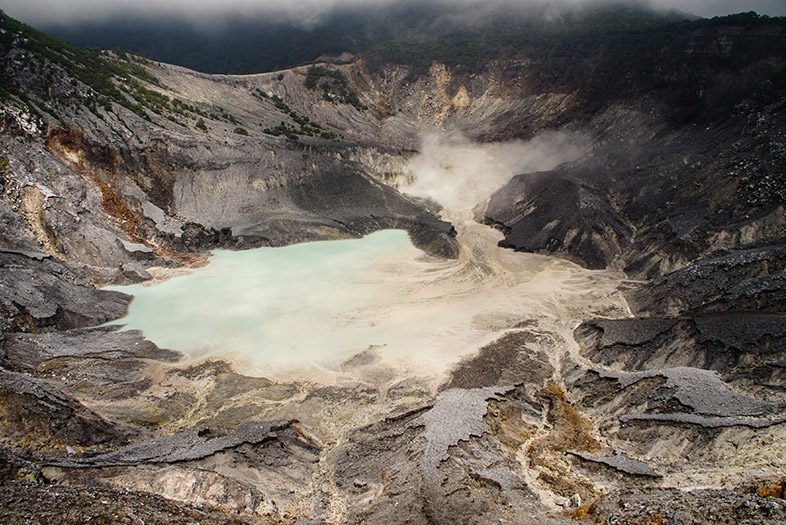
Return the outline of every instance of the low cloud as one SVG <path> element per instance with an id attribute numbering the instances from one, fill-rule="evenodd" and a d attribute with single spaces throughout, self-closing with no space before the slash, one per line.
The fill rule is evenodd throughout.
<path id="1" fill-rule="evenodd" d="M 782 0 L 747 0 L 743 2 L 736 0 L 656 0 L 652 3 L 661 7 L 679 10 L 703 16 L 709 17 L 751 11 L 755 11 L 761 14 L 766 14 L 772 16 L 786 16 L 786 3 Z"/>
<path id="2" fill-rule="evenodd" d="M 591 142 L 584 134 L 564 131 L 551 131 L 540 134 L 528 141 L 516 141 L 482 144 L 474 142 L 463 136 L 433 133 L 423 137 L 420 153 L 411 160 L 408 167 L 415 179 L 413 184 L 400 188 L 404 193 L 434 200 L 451 211 L 466 212 L 485 200 L 514 176 L 519 174 L 550 170 L 563 163 L 577 160 L 586 154 Z"/>
<path id="3" fill-rule="evenodd" d="M 142 16 L 164 16 L 200 22 L 216 17 L 270 15 L 280 18 L 306 22 L 315 20 L 326 12 L 338 7 L 365 6 L 376 6 L 391 3 L 396 0 L 226 0 L 222 1 L 208 0 L 3 0 L 3 8 L 11 15 L 32 23 L 49 24 L 67 24 L 88 21 L 98 21 L 127 15 Z"/>
<path id="4" fill-rule="evenodd" d="M 106 19 L 129 15 L 168 16 L 201 22 L 222 16 L 247 16 L 263 14 L 304 23 L 316 23 L 321 16 L 333 9 L 341 7 L 376 7 L 396 3 L 401 0 L 226 0 L 222 1 L 210 0 L 2 0 L 0 6 L 11 15 L 32 23 L 45 24 L 65 24 Z M 771 15 L 786 15 L 786 3 L 781 0 L 749 0 L 743 3 L 736 0 L 629 0 L 630 4 L 642 4 L 665 8 L 672 8 L 704 16 L 711 16 L 752 10 Z M 501 4 L 521 7 L 522 9 L 571 7 L 608 2 L 607 0 L 496 0 Z M 473 9 L 488 5 L 489 0 L 430 0 L 447 5 L 467 6 Z"/>

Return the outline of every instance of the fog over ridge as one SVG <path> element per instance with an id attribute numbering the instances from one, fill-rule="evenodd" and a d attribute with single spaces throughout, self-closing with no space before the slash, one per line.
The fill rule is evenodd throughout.
<path id="1" fill-rule="evenodd" d="M 280 19 L 307 24 L 317 23 L 322 15 L 336 8 L 367 7 L 373 8 L 397 3 L 402 0 L 297 0 L 227 0 L 220 2 L 212 0 L 1 0 L 0 7 L 11 15 L 30 23 L 47 24 L 66 24 L 107 19 L 127 15 L 169 16 L 191 20 L 195 22 L 210 22 L 212 17 L 266 15 Z M 702 16 L 713 16 L 753 10 L 763 14 L 786 16 L 786 3 L 781 0 L 753 0 L 742 3 L 734 0 L 632 0 L 613 2 L 605 0 L 497 0 L 495 4 L 531 9 L 550 10 L 598 4 L 611 3 L 651 6 L 657 8 L 674 9 Z M 429 0 L 438 4 L 475 7 L 488 6 L 490 2 L 481 0 Z"/>

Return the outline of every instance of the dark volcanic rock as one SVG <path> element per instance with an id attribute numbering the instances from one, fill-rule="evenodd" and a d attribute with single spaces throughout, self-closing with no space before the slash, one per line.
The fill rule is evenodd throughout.
<path id="1" fill-rule="evenodd" d="M 351 488 L 352 500 L 350 514 L 354 520 L 372 523 L 486 523 L 499 520 L 517 520 L 524 513 L 535 521 L 547 518 L 538 511 L 535 494 L 527 487 L 512 460 L 503 453 L 501 430 L 490 425 L 488 419 L 489 404 L 495 399 L 508 399 L 513 403 L 525 405 L 528 413 L 534 411 L 526 397 L 514 393 L 512 386 L 469 389 L 450 389 L 442 392 L 432 406 L 389 418 L 382 422 L 357 430 L 343 447 L 337 460 L 336 474 L 339 487 Z M 380 490 L 394 497 L 367 500 L 368 496 Z M 551 522 L 560 523 L 560 519 L 553 515 L 548 518 Z M 502 505 L 487 505 L 487 501 L 500 501 Z"/>
<path id="2" fill-rule="evenodd" d="M 587 356 L 595 362 L 607 366 L 620 364 L 629 370 L 653 370 L 661 367 L 688 366 L 714 370 L 727 380 L 744 380 L 761 385 L 774 386 L 782 373 L 782 363 L 786 358 L 786 323 L 782 314 L 727 313 L 675 318 L 634 318 L 614 320 L 595 320 L 585 323 L 575 331 L 575 335 Z"/>
<path id="3" fill-rule="evenodd" d="M 497 387 L 518 383 L 540 384 L 554 372 L 545 352 L 535 352 L 526 347 L 526 343 L 536 342 L 539 336 L 525 331 L 505 335 L 498 340 L 480 349 L 478 354 L 459 363 L 451 372 L 451 379 L 443 388 L 474 388 Z"/>
<path id="4" fill-rule="evenodd" d="M 573 455 L 585 461 L 606 465 L 611 468 L 629 475 L 636 476 L 640 476 L 657 478 L 660 477 L 647 463 L 624 456 L 620 454 L 616 454 L 608 456 L 597 456 L 578 452 L 574 452 Z"/>
<path id="5" fill-rule="evenodd" d="M 287 522 L 279 513 L 279 507 L 293 497 L 293 488 L 307 484 L 317 471 L 320 455 L 320 446 L 303 433 L 298 423 L 249 421 L 230 431 L 221 428 L 193 427 L 170 435 L 141 440 L 111 452 L 95 455 L 72 456 L 48 463 L 41 473 L 48 480 L 65 485 L 80 486 L 102 484 L 127 487 L 183 501 L 193 501 L 218 507 L 226 513 L 254 516 L 254 523 L 269 520 L 275 523 Z"/>
<path id="6" fill-rule="evenodd" d="M 782 174 L 786 166 L 782 143 L 786 133 L 786 122 L 775 106 L 755 108 L 742 103 L 723 125 L 680 128 L 664 127 L 657 104 L 648 115 L 630 109 L 647 103 L 646 99 L 610 107 L 592 118 L 586 126 L 594 132 L 597 145 L 589 157 L 549 172 L 519 175 L 494 194 L 480 218 L 501 228 L 506 235 L 503 245 L 517 249 L 548 252 L 570 258 L 594 268 L 612 264 L 633 275 L 656 278 L 717 254 L 721 250 L 736 250 L 742 260 L 746 258 L 742 251 L 767 246 L 776 260 L 786 232 L 785 197 Z M 772 195 L 766 199 L 751 198 L 752 193 Z M 747 258 L 763 260 L 768 256 L 749 254 Z M 758 126 L 747 124 L 758 118 Z"/>
<path id="7" fill-rule="evenodd" d="M 207 228 L 197 223 L 189 222 L 182 226 L 182 233 L 179 239 L 174 240 L 176 246 L 181 247 L 186 251 L 197 252 L 218 248 L 249 249 L 269 245 L 269 240 L 263 236 L 247 235 L 236 237 L 233 234 L 231 228 L 226 227 L 218 230 L 214 228 Z"/>
<path id="8" fill-rule="evenodd" d="M 786 268 L 786 245 L 771 245 L 765 247 L 742 250 L 732 250 L 699 260 L 686 267 L 654 280 L 639 288 L 630 295 L 630 304 L 636 311 L 651 315 L 668 315 L 678 312 L 709 312 L 754 310 L 759 311 L 784 311 L 786 307 L 786 284 L 783 272 Z"/>
<path id="9" fill-rule="evenodd" d="M 705 432 L 720 428 L 736 427 L 763 428 L 780 425 L 786 422 L 786 417 L 782 415 L 786 403 L 755 398 L 733 388 L 712 372 L 690 367 L 665 368 L 642 372 L 617 372 L 600 369 L 588 372 L 572 382 L 571 387 L 581 394 L 581 404 L 601 414 L 604 419 L 616 420 L 629 426 L 640 425 L 676 425 L 680 427 L 696 427 Z M 617 432 L 623 437 L 629 429 L 624 427 Z M 711 439 L 715 436 L 705 433 L 703 437 Z M 646 448 L 646 443 L 642 443 L 642 448 Z"/>
<path id="10" fill-rule="evenodd" d="M 153 384 L 148 371 L 149 366 L 163 362 L 174 362 L 180 358 L 180 354 L 159 348 L 145 339 L 139 331 L 119 331 L 114 327 L 49 332 L 37 334 L 17 333 L 5 333 L 0 349 L 0 364 L 10 370 L 32 374 L 45 378 L 69 394 L 77 397 L 86 403 L 98 401 L 132 399 Z"/>
<path id="11" fill-rule="evenodd" d="M 505 233 L 505 240 L 500 242 L 500 246 L 526 251 L 562 254 L 590 268 L 605 268 L 617 257 L 629 243 L 634 230 L 612 205 L 600 183 L 594 181 L 598 176 L 590 173 L 583 177 L 569 172 L 555 171 L 522 175 L 515 177 L 502 188 L 493 194 L 483 214 L 483 221 L 499 228 Z"/>
<path id="12" fill-rule="evenodd" d="M 726 525 L 747 524 L 745 525 L 782 523 L 786 518 L 786 502 L 773 498 L 762 497 L 740 491 L 717 489 L 700 489 L 688 491 L 682 491 L 675 489 L 654 489 L 647 491 L 630 490 L 616 491 L 610 494 L 597 505 L 588 516 L 595 523 L 633 524 L 658 522 L 667 523 L 714 523 Z"/>
<path id="13" fill-rule="evenodd" d="M 5 370 L 0 368 L 0 411 L 2 411 L 2 434 L 5 440 L 11 439 L 13 444 L 25 443 L 29 446 L 39 448 L 61 447 L 65 445 L 76 445 L 89 446 L 124 441 L 126 434 L 72 398 L 53 388 L 42 381 L 26 375 Z"/>
<path id="14" fill-rule="evenodd" d="M 363 235 L 382 229 L 398 228 L 407 230 L 416 246 L 433 255 L 449 258 L 457 258 L 459 249 L 455 237 L 456 233 L 452 225 L 425 212 L 421 206 L 406 198 L 397 191 L 352 169 L 334 165 L 325 168 L 316 175 L 305 180 L 292 190 L 293 201 L 301 208 L 328 220 L 327 225 L 337 226 L 350 234 Z"/>
<path id="15" fill-rule="evenodd" d="M 63 466 L 86 466 L 99 467 L 125 465 L 136 465 L 144 463 L 178 463 L 200 460 L 224 451 L 235 449 L 243 445 L 258 445 L 278 438 L 277 432 L 288 430 L 292 422 L 272 423 L 248 422 L 226 435 L 215 435 L 207 428 L 184 430 L 173 435 L 136 443 L 112 452 L 83 459 L 79 458 L 62 463 Z M 312 446 L 312 451 L 317 448 Z"/>
<path id="16" fill-rule="evenodd" d="M 2 300 L 0 308 L 3 318 L 3 329 L 15 331 L 32 331 L 44 329 L 67 329 L 95 325 L 122 317 L 132 297 L 118 292 L 98 290 L 87 280 L 78 277 L 62 263 L 51 259 L 36 260 L 24 255 L 0 252 L 0 296 Z"/>
<path id="17" fill-rule="evenodd" d="M 43 363 L 53 360 L 67 358 L 98 359 L 117 361 L 128 358 L 176 361 L 181 354 L 167 350 L 160 349 L 154 344 L 143 337 L 141 331 L 119 331 L 114 327 L 63 331 L 40 334 L 6 333 L 2 342 L 2 351 L 0 355 L 0 362 L 7 369 L 23 372 L 32 372 Z"/>
<path id="18" fill-rule="evenodd" d="M 9 525 L 21 525 L 31 523 L 43 525 L 82 525 L 86 523 L 164 523 L 176 525 L 190 525 L 197 523 L 204 525 L 247 525 L 251 523 L 273 523 L 229 515 L 217 509 L 199 508 L 147 493 L 97 486 L 89 488 L 52 485 L 42 485 L 19 481 L 9 481 L 0 485 L 0 521 Z"/>

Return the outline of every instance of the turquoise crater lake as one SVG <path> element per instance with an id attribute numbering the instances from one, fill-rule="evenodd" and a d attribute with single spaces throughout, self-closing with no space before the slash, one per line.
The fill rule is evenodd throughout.
<path id="1" fill-rule="evenodd" d="M 250 375 L 323 382 L 360 379 L 372 383 L 386 382 L 400 376 L 440 378 L 450 367 L 522 320 L 537 318 L 558 320 L 565 312 L 551 310 L 568 296 L 577 299 L 576 277 L 595 275 L 563 261 L 502 250 L 496 246 L 499 233 L 477 224 L 461 229 L 460 240 L 465 246 L 458 261 L 431 258 L 413 246 L 406 232 L 399 230 L 380 231 L 359 239 L 312 242 L 283 247 L 238 251 L 216 250 L 206 266 L 159 282 L 108 287 L 134 296 L 127 316 L 113 323 L 140 330 L 159 347 L 181 351 L 191 362 L 213 357 L 231 362 L 238 372 Z M 612 292 L 594 281 L 587 301 Z"/>

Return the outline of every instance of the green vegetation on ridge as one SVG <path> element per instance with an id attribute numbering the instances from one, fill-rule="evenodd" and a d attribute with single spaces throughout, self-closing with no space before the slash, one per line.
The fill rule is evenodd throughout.
<path id="1" fill-rule="evenodd" d="M 0 12 L 0 53 L 4 58 L 0 63 L 0 98 L 14 97 L 26 104 L 33 115 L 38 114 L 28 97 L 36 98 L 35 105 L 58 119 L 58 107 L 86 108 L 98 117 L 103 118 L 99 108 L 112 113 L 112 104 L 117 104 L 148 120 L 152 112 L 182 126 L 188 126 L 186 120 L 195 121 L 206 118 L 225 121 L 237 125 L 237 120 L 220 107 L 208 111 L 145 86 L 165 87 L 143 67 L 147 59 L 129 56 L 125 51 L 111 52 L 80 48 L 64 43 L 26 25 Z M 21 60 L 8 56 L 13 51 L 20 54 Z M 80 83 L 90 89 L 85 93 L 79 88 Z M 67 92 L 63 94 L 63 85 L 71 86 Z M 24 55 L 28 50 L 37 60 Z M 5 70 L 10 66 L 14 67 L 13 73 Z"/>
<path id="2" fill-rule="evenodd" d="M 295 140 L 300 136 L 304 136 L 319 137 L 328 140 L 334 140 L 336 135 L 323 129 L 319 124 L 310 120 L 308 116 L 301 115 L 290 108 L 281 98 L 274 94 L 270 95 L 261 90 L 257 89 L 252 92 L 253 96 L 260 100 L 271 102 L 277 108 L 289 116 L 298 126 L 297 128 L 282 121 L 275 127 L 262 129 L 264 133 L 274 136 L 285 136 L 290 139 Z"/>
<path id="3" fill-rule="evenodd" d="M 350 89 L 347 79 L 343 72 L 335 69 L 331 69 L 325 66 L 320 65 L 310 67 L 307 71 L 305 82 L 305 87 L 311 90 L 316 90 L 317 86 L 322 89 L 322 98 L 327 101 L 336 102 L 350 105 L 361 111 L 367 109 L 360 101 L 357 93 Z"/>
<path id="4" fill-rule="evenodd" d="M 0 44 L 6 53 L 14 46 L 34 53 L 46 59 L 49 63 L 62 69 L 68 75 L 94 90 L 98 97 L 89 97 L 84 101 L 91 110 L 95 111 L 96 106 L 110 107 L 110 101 L 117 103 L 144 118 L 148 118 L 144 106 L 154 108 L 160 106 L 163 102 L 159 94 L 142 86 L 140 81 L 157 85 L 157 80 L 151 76 L 140 66 L 132 62 L 123 53 L 115 58 L 97 50 L 79 48 L 66 44 L 9 17 L 4 13 L 0 13 Z M 37 91 L 43 94 L 48 91 L 55 79 L 56 71 L 50 68 L 42 75 L 36 75 Z M 24 94 L 6 74 L 3 66 L 0 83 L 4 95 L 13 94 L 24 98 Z M 119 88 L 121 79 L 126 91 Z M 27 67 L 36 67 L 32 63 Z"/>

